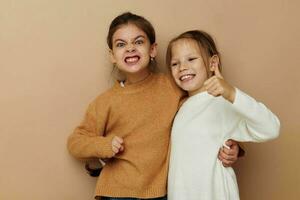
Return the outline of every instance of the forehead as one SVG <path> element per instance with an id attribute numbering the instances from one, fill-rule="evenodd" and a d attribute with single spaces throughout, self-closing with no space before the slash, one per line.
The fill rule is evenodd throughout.
<path id="1" fill-rule="evenodd" d="M 118 39 L 126 40 L 129 39 L 133 39 L 139 36 L 142 36 L 147 38 L 146 33 L 141 29 L 135 25 L 131 23 L 127 24 L 125 24 L 120 26 L 113 35 L 113 41 L 117 40 Z"/>
<path id="2" fill-rule="evenodd" d="M 172 44 L 172 50 L 171 48 L 172 54 L 172 56 L 178 55 L 195 54 L 201 54 L 201 50 L 199 45 L 195 40 L 187 38 L 183 38 L 176 41 Z"/>

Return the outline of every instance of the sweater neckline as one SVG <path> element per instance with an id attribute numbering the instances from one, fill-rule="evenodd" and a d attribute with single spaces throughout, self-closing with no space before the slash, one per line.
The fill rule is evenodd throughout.
<path id="1" fill-rule="evenodd" d="M 127 85 L 123 83 L 125 82 L 120 81 L 116 81 L 114 85 L 114 88 L 118 91 L 122 93 L 133 93 L 141 91 L 147 88 L 152 85 L 152 80 L 153 82 L 154 76 L 152 72 L 150 75 L 143 80 L 136 83 L 129 84 Z"/>
<path id="2" fill-rule="evenodd" d="M 194 99 L 199 98 L 203 96 L 208 96 L 210 95 L 206 92 L 208 91 L 205 91 L 198 93 L 188 98 L 191 99 L 196 98 Z"/>
<path id="3" fill-rule="evenodd" d="M 192 96 L 187 98 L 187 100 L 182 104 L 185 104 L 189 102 L 198 101 L 201 99 L 203 99 L 203 100 L 208 98 L 212 98 L 213 96 L 207 93 L 207 91 L 203 91 L 203 92 L 198 93 Z"/>

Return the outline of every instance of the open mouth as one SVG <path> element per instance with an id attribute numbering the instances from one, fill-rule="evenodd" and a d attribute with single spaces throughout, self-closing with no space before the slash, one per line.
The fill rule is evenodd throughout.
<path id="1" fill-rule="evenodd" d="M 195 74 L 186 74 L 179 77 L 180 82 L 181 81 L 188 81 L 194 78 L 195 76 Z"/>
<path id="2" fill-rule="evenodd" d="M 134 64 L 138 62 L 140 58 L 139 56 L 127 56 L 129 57 L 125 57 L 125 60 L 124 58 L 125 63 L 130 64 Z"/>

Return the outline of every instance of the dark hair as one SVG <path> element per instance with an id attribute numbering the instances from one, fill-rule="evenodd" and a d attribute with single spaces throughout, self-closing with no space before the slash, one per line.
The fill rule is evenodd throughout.
<path id="1" fill-rule="evenodd" d="M 149 40 L 151 45 L 155 43 L 156 40 L 155 31 L 152 25 L 148 20 L 141 16 L 134 14 L 130 12 L 125 12 L 113 19 L 113 20 L 110 25 L 107 37 L 107 44 L 108 46 L 112 51 L 113 47 L 113 43 L 112 39 L 114 34 L 121 26 L 125 25 L 132 24 L 136 26 L 144 32 L 147 36 Z M 152 59 L 148 58 L 150 59 L 150 63 L 149 67 L 152 72 L 156 72 L 158 70 L 156 66 L 156 62 L 155 58 Z M 112 73 L 113 76 L 115 74 L 116 78 L 120 80 L 124 78 L 122 78 L 122 73 L 115 67 L 114 66 Z"/>
<path id="2" fill-rule="evenodd" d="M 219 68 L 221 71 L 221 59 L 220 54 L 217 49 L 216 45 L 212 37 L 207 33 L 203 31 L 199 30 L 192 30 L 183 33 L 176 37 L 172 39 L 169 43 L 167 50 L 166 56 L 166 60 L 167 66 L 171 66 L 170 65 L 172 53 L 172 47 L 173 43 L 181 39 L 190 39 L 197 42 L 198 45 L 201 51 L 202 56 L 204 60 L 205 66 L 208 67 L 208 58 L 213 56 L 216 55 L 219 57 Z"/>
<path id="3" fill-rule="evenodd" d="M 146 33 L 151 45 L 155 43 L 155 32 L 153 27 L 151 23 L 143 17 L 138 15 L 133 14 L 129 12 L 126 12 L 118 16 L 112 21 L 110 25 L 109 30 L 107 37 L 107 43 L 110 49 L 112 49 L 113 48 L 112 43 L 112 38 L 115 32 L 123 25 L 129 24 L 133 24 Z"/>

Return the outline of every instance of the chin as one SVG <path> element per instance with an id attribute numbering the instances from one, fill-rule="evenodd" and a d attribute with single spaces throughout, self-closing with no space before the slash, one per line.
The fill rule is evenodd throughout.
<path id="1" fill-rule="evenodd" d="M 183 90 L 189 92 L 195 91 L 197 89 L 194 85 L 188 84 L 179 84 L 179 87 Z"/>
<path id="2" fill-rule="evenodd" d="M 129 73 L 136 73 L 140 71 L 142 71 L 142 69 L 140 67 L 136 66 L 130 66 L 128 67 L 124 67 L 123 70 L 124 72 Z"/>
<path id="3" fill-rule="evenodd" d="M 193 91 L 191 88 L 179 85 L 179 87 L 183 90 L 187 92 L 189 92 Z"/>

